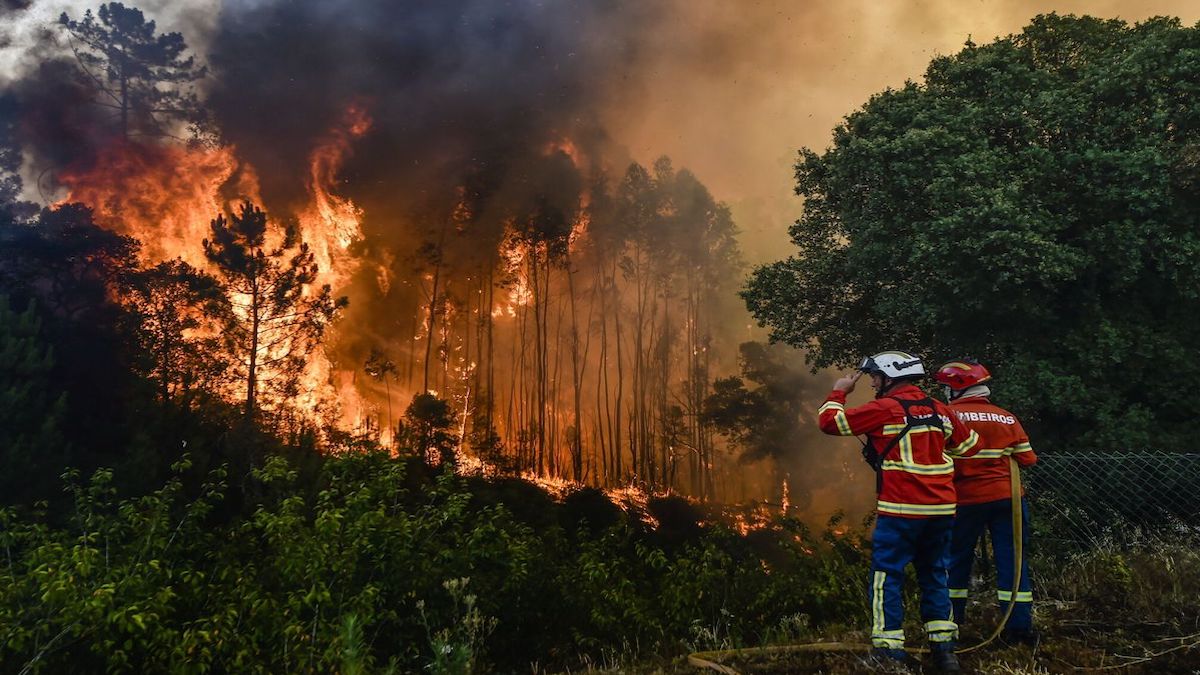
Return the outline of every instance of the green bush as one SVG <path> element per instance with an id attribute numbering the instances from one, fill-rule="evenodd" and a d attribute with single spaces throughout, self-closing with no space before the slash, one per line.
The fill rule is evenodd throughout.
<path id="1" fill-rule="evenodd" d="M 0 510 L 5 563 L 0 570 L 0 662 L 35 672 L 149 671 L 160 672 L 478 672 L 527 670 L 531 664 L 565 666 L 616 655 L 674 654 L 695 646 L 754 644 L 793 630 L 799 618 L 856 623 L 863 609 L 864 558 L 860 541 L 833 537 L 818 542 L 796 521 L 781 520 L 747 538 L 723 527 L 698 527 L 685 537 L 663 535 L 646 526 L 638 514 L 589 505 L 607 526 L 597 527 L 573 500 L 518 519 L 507 502 L 529 496 L 506 482 L 469 481 L 449 472 L 413 477 L 409 462 L 376 452 L 329 457 L 307 478 L 296 463 L 276 456 L 245 478 L 261 498 L 231 517 L 221 506 L 230 491 L 224 468 L 200 477 L 185 457 L 163 487 L 142 497 L 118 498 L 112 472 L 102 469 L 85 481 L 73 472 L 64 476 L 73 507 L 62 520 L 36 510 Z"/>

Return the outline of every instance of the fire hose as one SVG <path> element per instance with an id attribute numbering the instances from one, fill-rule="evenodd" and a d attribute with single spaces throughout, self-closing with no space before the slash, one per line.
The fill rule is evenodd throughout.
<path id="1" fill-rule="evenodd" d="M 872 648 L 871 644 L 852 642 L 821 642 L 792 645 L 781 645 L 699 652 L 688 655 L 689 665 L 731 675 L 740 675 L 737 671 L 719 662 L 732 657 L 748 657 L 776 655 L 805 652 L 833 653 L 838 652 L 859 652 L 868 651 Z M 1002 632 L 1015 607 L 1022 578 L 1023 554 L 1023 530 L 1022 485 L 1019 467 L 1014 459 L 1009 455 L 1012 514 L 1014 573 L 1011 596 L 1003 615 L 992 633 L 984 640 L 974 645 L 956 650 L 959 654 L 972 652 L 982 648 L 994 641 Z M 907 650 L 915 654 L 929 653 L 927 647 Z"/>

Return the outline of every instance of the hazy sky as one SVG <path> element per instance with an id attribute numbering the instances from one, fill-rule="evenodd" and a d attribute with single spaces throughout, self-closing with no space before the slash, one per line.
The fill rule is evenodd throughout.
<path id="1" fill-rule="evenodd" d="M 787 224 L 798 215 L 800 203 L 792 194 L 792 165 L 798 147 L 825 148 L 834 126 L 872 94 L 920 77 L 932 56 L 957 52 L 969 36 L 979 45 L 1020 30 L 1034 15 L 1053 11 L 1138 21 L 1156 15 L 1178 16 L 1189 26 L 1200 20 L 1200 3 L 1192 0 L 657 0 L 662 20 L 651 27 L 629 26 L 641 35 L 637 75 L 615 89 L 602 113 L 614 139 L 645 164 L 662 154 L 670 155 L 678 166 L 690 167 L 718 196 L 734 206 L 749 258 L 755 262 L 780 257 Z M 20 70 L 27 38 L 65 9 L 75 16 L 97 3 L 74 0 L 43 0 L 17 15 L 0 16 L 0 84 Z M 159 22 L 160 30 L 183 30 L 190 45 L 202 51 L 221 4 L 215 0 L 130 0 Z M 262 0 L 226 0 L 225 5 L 250 5 Z"/>
<path id="2" fill-rule="evenodd" d="M 626 143 L 634 157 L 645 162 L 662 153 L 693 169 L 718 197 L 733 204 L 748 255 L 753 262 L 778 258 L 786 238 L 785 228 L 799 214 L 800 200 L 792 195 L 792 165 L 799 147 L 825 148 L 837 123 L 875 93 L 920 78 L 932 57 L 958 52 L 969 36 L 978 45 L 1019 31 L 1036 15 L 1049 12 L 1087 14 L 1136 22 L 1152 16 L 1179 16 L 1187 26 L 1200 21 L 1200 4 L 1192 0 L 1018 0 L 1002 1 L 954 0 L 765 0 L 759 1 L 687 0 L 671 30 L 660 36 L 658 62 L 648 71 L 645 86 L 613 112 L 615 136 Z"/>

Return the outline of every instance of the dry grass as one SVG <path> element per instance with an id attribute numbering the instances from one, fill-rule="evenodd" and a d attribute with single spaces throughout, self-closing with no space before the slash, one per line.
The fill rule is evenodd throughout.
<path id="1" fill-rule="evenodd" d="M 965 672 L 992 675 L 1047 675 L 1093 673 L 1119 673 L 1129 675 L 1200 674 L 1200 537 L 1141 537 L 1134 543 L 1095 542 L 1089 551 L 1055 557 L 1043 555 L 1033 562 L 1036 594 L 1035 618 L 1045 637 L 1039 647 L 993 645 L 961 657 Z M 750 659 L 732 659 L 726 664 L 745 674 L 822 673 L 833 675 L 888 672 L 922 672 L 921 668 L 884 670 L 870 664 L 857 654 L 834 653 L 830 654 L 798 654 Z M 698 673 L 681 658 L 657 663 L 644 662 L 592 672 L 625 673 Z M 977 643 L 998 619 L 998 612 L 992 605 L 973 607 L 972 622 L 964 630 L 962 644 Z M 826 626 L 823 641 L 865 641 L 864 633 Z M 915 622 L 906 629 L 911 636 L 920 634 Z"/>

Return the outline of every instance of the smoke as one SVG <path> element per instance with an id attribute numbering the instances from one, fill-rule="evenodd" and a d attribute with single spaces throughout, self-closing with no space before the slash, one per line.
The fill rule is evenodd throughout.
<path id="1" fill-rule="evenodd" d="M 471 259 L 494 255 L 505 235 L 506 219 L 546 203 L 567 214 L 580 203 L 588 184 L 604 171 L 621 173 L 630 159 L 614 141 L 599 116 L 609 99 L 643 70 L 646 44 L 668 17 L 665 6 L 598 0 L 568 3 L 431 0 L 418 2 L 301 0 L 297 2 L 226 2 L 212 36 L 208 60 L 216 74 L 207 99 L 222 135 L 255 170 L 268 212 L 291 213 L 306 201 L 310 155 L 342 121 L 348 108 L 362 108 L 371 119 L 370 130 L 353 144 L 340 170 L 337 190 L 363 208 L 363 239 L 356 247 L 364 267 L 347 289 L 353 301 L 334 345 L 338 361 L 352 369 L 376 346 L 387 346 L 393 355 L 420 348 L 412 336 L 428 329 L 414 320 L 430 291 L 418 275 L 429 274 L 432 258 L 459 278 Z M 469 212 L 447 239 L 444 228 L 456 209 Z"/>
<path id="2" fill-rule="evenodd" d="M 595 116 L 613 86 L 635 73 L 644 30 L 662 19 L 647 3 L 615 3 L 602 0 L 575 3 L 493 2 L 486 0 L 438 0 L 398 3 L 379 0 L 364 2 L 305 0 L 285 3 L 235 2 L 225 6 L 212 47 L 211 62 L 221 75 L 209 98 L 222 131 L 261 173 L 265 200 L 287 202 L 304 173 L 310 148 L 295 139 L 317 139 L 336 123 L 348 104 L 359 102 L 369 108 L 373 128 L 343 172 L 347 180 L 367 202 L 394 202 L 398 192 L 405 195 L 453 190 L 467 176 L 497 173 L 543 153 L 544 145 L 566 138 L 588 144 L 584 152 L 596 152 L 607 137 Z"/>
<path id="3" fill-rule="evenodd" d="M 352 96 L 371 100 L 379 131 L 357 156 L 366 165 L 390 161 L 398 177 L 423 186 L 430 179 L 461 176 L 464 163 L 483 164 L 520 155 L 512 149 L 536 147 L 538 135 L 593 133 L 609 140 L 618 165 L 628 158 L 648 163 L 663 153 L 688 167 L 734 208 L 750 262 L 772 260 L 786 243 L 786 228 L 802 207 L 792 195 L 795 149 L 804 146 L 823 148 L 838 121 L 874 93 L 920 77 L 932 56 L 956 52 L 969 36 L 979 43 L 1020 30 L 1034 14 L 1053 10 L 1137 20 L 1160 14 L 1200 19 L 1194 3 L 1177 0 L 1069 0 L 1049 5 L 1041 0 L 966 5 L 952 0 L 926 0 L 904 4 L 868 2 L 817 3 L 765 0 L 751 4 L 696 0 L 651 3 L 610 0 L 562 3 L 461 0 L 390 3 L 382 1 L 144 0 L 135 3 L 165 31 L 181 31 L 194 51 L 218 67 L 210 84 L 224 130 L 270 183 L 263 188 L 269 201 L 288 200 L 303 170 L 310 141 L 326 131 Z M 0 87 L 31 75 L 65 45 L 53 22 L 63 10 L 78 19 L 96 0 L 14 0 L 0 5 Z M 285 148 L 271 139 L 290 138 Z"/>
<path id="4" fill-rule="evenodd" d="M 906 80 L 919 81 L 932 57 L 957 53 L 969 37 L 978 44 L 1021 31 L 1035 15 L 1050 12 L 1084 14 L 1135 21 L 1162 15 L 1181 17 L 1185 23 L 1200 21 L 1200 6 L 1189 0 L 1012 0 L 1004 2 L 964 2 L 957 0 L 798 2 L 791 0 L 760 0 L 752 3 L 715 0 L 680 0 L 669 10 L 673 18 L 654 35 L 643 60 L 647 67 L 604 112 L 605 124 L 637 160 L 664 153 L 696 172 L 720 196 L 732 205 L 749 262 L 758 263 L 780 259 L 790 248 L 785 229 L 801 214 L 802 202 L 794 196 L 793 166 L 798 148 L 825 149 L 842 118 L 885 89 L 902 87 Z"/>
<path id="5" fill-rule="evenodd" d="M 428 303 L 429 244 L 447 239 L 438 264 L 467 270 L 469 257 L 496 253 L 511 215 L 549 208 L 564 212 L 585 199 L 602 175 L 614 182 L 632 159 L 648 165 L 662 153 L 693 171 L 719 199 L 730 201 L 750 263 L 780 258 L 788 249 L 785 230 L 802 206 L 792 195 L 792 165 L 797 147 L 823 148 L 838 121 L 877 92 L 919 77 L 933 55 L 955 53 L 970 34 L 977 43 L 1020 30 L 1034 14 L 1052 9 L 1035 0 L 968 6 L 953 0 L 930 0 L 900 4 L 853 0 L 837 3 L 600 0 L 549 3 L 532 0 L 248 0 L 204 1 L 130 0 L 164 31 L 179 31 L 212 74 L 201 84 L 214 120 L 243 168 L 231 181 L 253 182 L 268 211 L 280 219 L 295 216 L 311 201 L 313 154 L 346 128 L 348 111 L 361 110 L 372 121 L 337 160 L 335 192 L 362 208 L 362 236 L 352 252 L 364 264 L 345 289 L 353 301 L 335 346 L 340 365 L 353 372 L 376 344 L 412 351 L 422 303 Z M 102 112 L 88 102 L 63 33 L 53 24 L 63 10 L 78 20 L 93 2 L 44 0 L 0 4 L 0 88 L 16 100 L 29 177 L 90 163 L 105 142 L 95 134 Z M 1056 10 L 1137 19 L 1158 13 L 1197 18 L 1194 3 L 1081 0 L 1056 4 Z M 761 337 L 743 314 L 729 311 L 720 326 L 728 344 Z M 52 199 L 53 180 L 25 182 L 46 189 L 43 201 Z M 800 452 L 787 470 L 800 473 L 807 467 Z"/>

